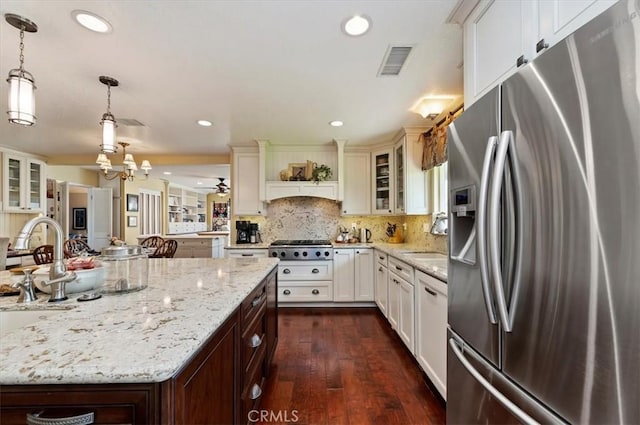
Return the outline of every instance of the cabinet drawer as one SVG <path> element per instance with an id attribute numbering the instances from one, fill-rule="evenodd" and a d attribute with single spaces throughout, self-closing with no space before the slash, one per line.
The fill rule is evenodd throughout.
<path id="1" fill-rule="evenodd" d="M 245 330 L 242 335 L 241 342 L 242 340 L 241 353 L 244 370 L 248 373 L 251 365 L 256 360 L 255 358 L 261 347 L 266 344 L 266 323 L 265 319 L 266 303 L 263 303 L 261 307 L 249 325 L 245 326 Z"/>
<path id="2" fill-rule="evenodd" d="M 225 250 L 227 258 L 246 257 L 268 257 L 268 249 L 227 249 Z"/>
<path id="3" fill-rule="evenodd" d="M 265 385 L 265 367 L 264 362 L 266 351 L 266 344 L 262 344 L 258 350 L 255 360 L 251 362 L 250 367 L 244 376 L 244 384 L 240 399 L 241 409 L 240 417 L 238 419 L 238 423 L 248 423 L 248 413 L 258 406 L 262 397 Z"/>
<path id="4" fill-rule="evenodd" d="M 377 263 L 385 267 L 387 267 L 388 261 L 388 257 L 386 253 L 377 250 L 375 251 L 376 259 Z"/>
<path id="5" fill-rule="evenodd" d="M 293 264 L 289 262 L 284 264 L 279 264 L 278 269 L 278 281 L 285 281 L 314 280 L 314 281 L 331 280 L 333 277 L 333 261 L 303 261 Z"/>
<path id="6" fill-rule="evenodd" d="M 210 247 L 212 246 L 211 239 L 177 239 L 179 248 L 180 247 L 201 248 L 206 247 Z"/>
<path id="7" fill-rule="evenodd" d="M 414 279 L 414 271 L 413 267 L 395 258 L 390 256 L 388 259 L 388 266 L 389 270 L 405 280 L 410 283 L 413 283 Z"/>
<path id="8" fill-rule="evenodd" d="M 283 303 L 290 302 L 329 302 L 333 301 L 333 285 L 331 281 L 315 282 L 288 282 L 284 285 L 279 285 L 278 292 L 278 301 Z"/>
<path id="9" fill-rule="evenodd" d="M 266 284 L 263 282 L 248 296 L 244 299 L 242 306 L 242 332 L 244 332 L 249 325 L 251 325 L 256 315 L 261 311 L 262 307 L 266 305 L 266 300 L 267 296 L 266 289 Z"/>

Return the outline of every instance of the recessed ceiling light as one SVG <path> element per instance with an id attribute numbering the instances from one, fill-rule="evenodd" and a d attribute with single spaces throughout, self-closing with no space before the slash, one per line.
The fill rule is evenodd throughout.
<path id="1" fill-rule="evenodd" d="M 108 21 L 101 17 L 93 13 L 87 11 L 79 10 L 74 10 L 71 14 L 76 21 L 81 25 L 86 28 L 92 31 L 102 33 L 110 33 L 113 29 L 111 25 Z"/>
<path id="2" fill-rule="evenodd" d="M 200 181 L 197 182 L 198 185 L 202 185 L 203 183 Z"/>
<path id="3" fill-rule="evenodd" d="M 197 123 L 198 125 L 206 127 L 211 126 L 212 126 L 212 122 L 211 122 L 207 120 L 198 120 Z"/>
<path id="4" fill-rule="evenodd" d="M 364 34 L 369 30 L 371 25 L 370 20 L 367 16 L 363 15 L 357 15 L 346 19 L 343 23 L 342 28 L 345 33 L 351 36 L 360 36 Z"/>
<path id="5" fill-rule="evenodd" d="M 172 173 L 168 171 L 164 171 L 163 174 L 166 175 L 171 175 Z"/>
<path id="6" fill-rule="evenodd" d="M 344 123 L 342 121 L 338 120 L 334 120 L 334 121 L 329 122 L 330 125 L 334 127 L 339 127 L 343 126 Z"/>

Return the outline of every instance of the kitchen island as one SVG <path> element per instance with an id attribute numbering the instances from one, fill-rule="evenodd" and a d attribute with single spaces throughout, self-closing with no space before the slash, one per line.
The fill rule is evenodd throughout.
<path id="1" fill-rule="evenodd" d="M 0 338 L 0 423 L 24 422 L 25 414 L 46 408 L 56 413 L 76 416 L 88 410 L 96 415 L 95 423 L 176 423 L 195 422 L 198 418 L 211 422 L 246 422 L 245 412 L 258 402 L 277 337 L 277 303 L 269 296 L 276 293 L 276 260 L 267 258 L 237 258 L 233 259 L 149 259 L 149 286 L 142 291 L 119 295 L 106 295 L 95 301 L 79 303 L 74 293 L 63 303 L 49 304 L 45 293 L 34 303 L 25 306 L 16 304 L 14 296 L 0 300 L 0 315 L 17 310 L 40 311 L 45 318 L 5 333 Z"/>

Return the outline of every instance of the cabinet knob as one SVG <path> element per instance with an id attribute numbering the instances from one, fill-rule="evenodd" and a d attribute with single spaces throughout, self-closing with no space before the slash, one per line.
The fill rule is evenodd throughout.
<path id="1" fill-rule="evenodd" d="M 285 274 L 289 274 L 291 273 L 290 269 L 286 268 L 288 269 L 284 269 L 283 272 Z"/>
<path id="2" fill-rule="evenodd" d="M 390 213 L 393 211 L 389 210 L 387 211 Z"/>
<path id="3" fill-rule="evenodd" d="M 536 44 L 536 53 L 538 53 L 543 50 L 549 47 L 549 44 L 544 41 L 546 40 L 542 39 Z"/>
<path id="4" fill-rule="evenodd" d="M 320 272 L 319 269 L 315 268 L 313 270 L 312 268 L 312 273 L 314 274 L 318 274 Z"/>
<path id="5" fill-rule="evenodd" d="M 521 56 L 517 58 L 517 67 L 519 67 L 529 62 L 528 61 L 525 57 L 526 56 L 522 55 Z"/>
<path id="6" fill-rule="evenodd" d="M 259 347 L 262 343 L 263 342 L 263 338 L 261 338 L 256 334 L 255 334 L 251 337 L 250 346 L 251 348 L 255 348 Z"/>
<path id="7" fill-rule="evenodd" d="M 361 252 L 357 251 L 356 250 L 356 254 L 359 254 Z"/>
<path id="8" fill-rule="evenodd" d="M 312 292 L 313 295 L 318 295 L 320 293 L 318 289 L 313 289 Z"/>
<path id="9" fill-rule="evenodd" d="M 383 272 L 383 270 L 381 266 L 378 270 L 379 272 Z"/>
<path id="10" fill-rule="evenodd" d="M 343 214 L 344 212 L 346 215 L 347 211 L 348 210 L 343 210 Z"/>
<path id="11" fill-rule="evenodd" d="M 251 396 L 250 396 L 252 400 L 255 400 L 261 396 L 262 392 L 262 390 L 258 384 L 257 383 L 252 387 L 251 392 Z"/>
<path id="12" fill-rule="evenodd" d="M 290 295 L 291 293 L 292 292 L 288 289 L 286 289 L 283 291 L 283 295 Z"/>

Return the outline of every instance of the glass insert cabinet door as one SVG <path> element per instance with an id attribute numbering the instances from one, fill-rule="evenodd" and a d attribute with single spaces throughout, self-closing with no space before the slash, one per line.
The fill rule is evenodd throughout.
<path id="1" fill-rule="evenodd" d="M 3 210 L 9 212 L 43 212 L 45 199 L 44 195 L 45 187 L 45 167 L 43 162 L 19 156 L 14 156 L 3 152 Z"/>
<path id="2" fill-rule="evenodd" d="M 396 212 L 404 212 L 405 202 L 405 184 L 404 177 L 405 179 L 404 160 L 404 144 L 401 142 L 395 146 L 395 164 L 396 198 L 396 203 L 395 208 Z"/>
<path id="3" fill-rule="evenodd" d="M 375 200 L 374 211 L 390 211 L 391 193 L 391 164 L 390 160 L 391 156 L 391 151 L 374 155 L 375 179 L 374 187 L 375 187 Z"/>

